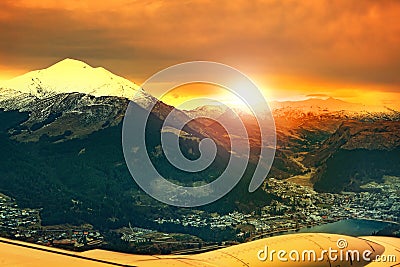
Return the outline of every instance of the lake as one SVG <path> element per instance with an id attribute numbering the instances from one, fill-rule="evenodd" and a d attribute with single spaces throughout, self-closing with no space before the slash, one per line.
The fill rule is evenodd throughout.
<path id="1" fill-rule="evenodd" d="M 384 222 L 356 219 L 350 219 L 346 220 L 342 220 L 337 222 L 314 226 L 309 228 L 303 228 L 296 232 L 299 233 L 327 233 L 340 234 L 354 236 L 366 236 L 370 235 L 374 232 L 381 230 L 390 225 L 390 223 Z M 294 233 L 293 231 L 288 233 Z"/>

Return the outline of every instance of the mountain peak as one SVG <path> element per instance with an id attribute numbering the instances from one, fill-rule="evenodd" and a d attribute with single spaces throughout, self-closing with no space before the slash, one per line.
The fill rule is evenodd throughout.
<path id="1" fill-rule="evenodd" d="M 90 65 L 82 61 L 75 59 L 70 58 L 66 58 L 62 60 L 49 67 L 50 68 L 88 68 L 92 68 Z"/>
<path id="2" fill-rule="evenodd" d="M 343 100 L 332 97 L 330 97 L 324 100 L 327 102 L 331 102 L 340 103 L 348 103 L 350 102 L 343 101 Z"/>
<path id="3" fill-rule="evenodd" d="M 128 80 L 112 73 L 104 68 L 100 67 L 95 68 L 84 62 L 76 59 L 66 58 L 45 69 L 32 71 L 7 81 L 0 82 L 0 88 L 4 88 L 11 89 L 36 96 L 40 98 L 50 95 L 61 93 L 70 93 L 77 92 L 97 96 L 112 96 L 125 97 L 131 99 L 138 96 L 143 97 L 144 92 L 139 86 Z"/>

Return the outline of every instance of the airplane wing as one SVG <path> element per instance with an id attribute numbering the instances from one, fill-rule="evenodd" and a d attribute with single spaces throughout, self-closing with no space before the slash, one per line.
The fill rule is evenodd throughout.
<path id="1" fill-rule="evenodd" d="M 84 266 L 93 267 L 98 266 L 155 267 L 160 266 L 191 267 L 206 267 L 225 266 L 234 267 L 245 266 L 249 267 L 268 266 L 272 267 L 279 266 L 300 266 L 304 267 L 313 266 L 334 266 L 338 267 L 349 266 L 364 266 L 373 267 L 400 266 L 400 239 L 385 237 L 354 237 L 332 234 L 306 233 L 308 234 L 295 234 L 266 238 L 225 248 L 194 255 L 162 255 L 158 256 L 136 255 L 108 251 L 99 249 L 83 252 L 74 252 L 18 241 L 0 238 L 0 266 L 7 267 L 21 266 L 25 267 L 54 266 Z"/>

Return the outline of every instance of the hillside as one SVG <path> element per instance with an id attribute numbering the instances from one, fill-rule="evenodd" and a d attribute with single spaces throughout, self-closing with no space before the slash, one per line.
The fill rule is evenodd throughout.
<path id="1" fill-rule="evenodd" d="M 315 189 L 322 191 L 339 192 L 343 190 L 352 191 L 359 191 L 361 185 L 371 181 L 382 181 L 383 175 L 400 175 L 400 141 L 400 121 L 394 121 L 366 122 L 354 121 L 349 121 L 343 123 L 334 134 L 325 141 L 314 153 L 310 153 L 303 162 L 307 165 L 317 167 L 317 171 L 313 179 Z"/>
<path id="2" fill-rule="evenodd" d="M 201 172 L 191 173 L 179 170 L 170 164 L 160 148 L 160 136 L 164 120 L 174 108 L 158 100 L 131 82 L 115 75 L 102 68 L 94 68 L 80 61 L 67 59 L 45 69 L 31 72 L 4 83 L 0 83 L 0 140 L 2 149 L 0 153 L 0 191 L 17 199 L 21 206 L 40 208 L 44 224 L 70 223 L 75 224 L 90 223 L 99 228 L 109 229 L 130 223 L 138 226 L 151 224 L 152 215 L 171 217 L 187 211 L 167 206 L 152 199 L 139 188 L 133 180 L 126 166 L 121 144 L 122 123 L 128 103 L 132 100 L 133 112 L 140 115 L 150 111 L 146 134 L 147 153 L 158 171 L 172 182 L 189 186 L 211 182 L 224 170 L 230 156 L 230 139 L 235 138 L 243 146 L 248 141 L 236 131 L 230 137 L 220 124 L 229 124 L 236 130 L 241 124 L 231 111 L 218 107 L 200 107 L 192 111 L 175 111 L 174 122 L 190 121 L 181 131 L 172 127 L 166 132 L 179 136 L 181 150 L 188 159 L 196 159 L 200 156 L 199 143 L 202 138 L 212 138 L 217 145 L 217 156 L 211 165 Z M 372 180 L 379 180 L 384 174 L 396 176 L 399 156 L 399 112 L 385 109 L 371 111 L 365 106 L 334 99 L 312 99 L 304 101 L 272 103 L 276 130 L 277 144 L 274 162 L 268 177 L 282 179 L 304 174 L 316 169 L 312 178 L 316 189 L 323 191 L 358 190 L 362 183 Z M 240 183 L 224 198 L 201 209 L 222 213 L 236 210 L 251 212 L 270 203 L 272 196 L 261 189 L 249 194 L 248 186 L 258 160 L 260 148 L 259 130 L 254 116 L 240 111 L 239 116 L 249 133 L 251 149 L 250 161 Z M 127 89 L 136 92 L 135 97 L 128 99 Z M 199 115 L 211 117 L 209 119 L 189 119 Z M 69 71 L 60 75 L 60 69 Z"/>
<path id="3" fill-rule="evenodd" d="M 1 162 L 0 167 L 0 191 L 15 198 L 21 206 L 40 208 L 44 225 L 66 223 L 76 224 L 89 223 L 98 228 L 112 229 L 128 223 L 139 226 L 147 226 L 152 223 L 152 215 L 157 216 L 173 217 L 186 210 L 165 206 L 146 195 L 136 184 L 128 171 L 122 151 L 121 139 L 122 123 L 129 100 L 124 96 L 124 91 L 104 90 L 102 76 L 112 77 L 115 82 L 108 84 L 108 89 L 118 88 L 121 80 L 130 86 L 134 84 L 126 80 L 117 79 L 104 69 L 93 68 L 81 62 L 65 60 L 46 69 L 32 72 L 14 79 L 0 89 L 0 140 L 2 148 L 0 155 Z M 137 114 L 145 113 L 150 104 L 154 105 L 147 123 L 146 140 L 147 152 L 156 169 L 169 180 L 179 184 L 188 185 L 210 182 L 224 170 L 229 154 L 222 146 L 218 146 L 217 158 L 206 170 L 196 173 L 189 173 L 177 169 L 169 163 L 163 152 L 159 152 L 161 128 L 164 120 L 173 108 L 159 101 L 137 87 L 142 97 L 132 99 L 133 111 Z M 269 203 L 270 197 L 260 189 L 249 195 L 247 188 L 255 165 L 250 163 L 243 178 L 234 190 L 221 200 L 203 208 L 210 211 L 228 212 L 237 209 L 249 211 Z M 183 130 L 184 134 L 180 135 L 180 146 L 183 153 L 187 158 L 195 159 L 199 157 L 199 143 L 202 138 L 213 136 L 212 129 L 204 128 L 202 124 L 192 121 Z M 64 75 L 62 79 L 70 79 L 66 86 L 52 79 L 61 65 L 71 69 L 72 76 Z M 27 91 L 33 88 L 22 86 L 31 79 L 40 84 L 35 90 Z M 187 120 L 187 116 L 184 112 L 176 111 L 175 121 Z M 93 75 L 94 79 L 99 75 L 99 83 L 95 82 L 86 83 Z M 174 130 L 169 134 L 176 134 Z"/>

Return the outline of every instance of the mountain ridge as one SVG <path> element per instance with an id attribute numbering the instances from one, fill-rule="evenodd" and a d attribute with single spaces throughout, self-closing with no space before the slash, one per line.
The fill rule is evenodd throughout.
<path id="1" fill-rule="evenodd" d="M 53 95 L 63 93 L 81 93 L 95 96 L 96 97 L 107 96 L 124 97 L 140 104 L 146 108 L 158 100 L 138 85 L 131 81 L 115 74 L 103 67 L 94 67 L 80 60 L 70 58 L 66 58 L 46 68 L 31 71 L 8 80 L 0 81 L 0 101 L 9 99 L 17 96 L 21 99 L 30 97 L 43 98 Z M 363 115 L 376 112 L 385 113 L 393 111 L 390 108 L 376 105 L 368 105 L 357 103 L 352 103 L 330 97 L 326 99 L 316 98 L 311 97 L 305 100 L 293 101 L 270 101 L 269 104 L 271 109 L 276 112 L 287 112 L 300 110 L 305 113 L 309 112 L 324 113 L 330 112 L 355 114 L 357 113 Z M 216 106 L 210 106 L 204 109 L 205 105 L 192 110 L 184 111 L 190 116 L 202 114 L 213 108 L 221 116 L 223 108 Z"/>
<path id="2" fill-rule="evenodd" d="M 272 101 L 270 104 L 272 109 L 276 110 L 284 108 L 297 109 L 301 109 L 306 112 L 318 111 L 321 112 L 338 112 L 342 111 L 353 112 L 388 112 L 390 109 L 384 106 L 374 105 L 368 105 L 359 103 L 355 103 L 349 102 L 335 98 L 331 97 L 324 99 L 311 97 L 305 100 L 293 101 Z"/>
<path id="3" fill-rule="evenodd" d="M 82 61 L 71 59 L 65 59 L 45 69 L 33 71 L 10 80 L 16 84 L 28 81 L 26 87 L 5 86 L 0 83 L 0 108 L 6 110 L 16 110 L 29 113 L 29 117 L 17 127 L 8 130 L 12 139 L 24 142 L 38 142 L 42 138 L 47 137 L 58 142 L 78 138 L 83 138 L 94 132 L 103 130 L 111 126 L 119 125 L 123 118 L 130 99 L 139 106 L 147 110 L 152 106 L 151 115 L 163 121 L 174 108 L 158 100 L 133 83 L 121 77 L 115 75 L 102 67 L 94 68 Z M 375 108 L 376 112 L 365 111 L 368 106 L 332 98 L 325 99 L 312 98 L 301 101 L 270 102 L 276 126 L 277 150 L 273 167 L 270 173 L 271 177 L 283 178 L 302 173 L 304 168 L 293 159 L 301 158 L 308 153 L 324 153 L 319 150 L 322 143 L 333 134 L 340 126 L 343 120 L 369 121 L 373 122 L 399 120 L 400 113 L 383 107 Z M 218 121 L 233 125 L 238 122 L 236 116 L 230 116 L 230 112 L 220 106 L 204 106 L 191 110 L 178 111 L 175 119 L 187 121 L 188 117 L 193 119 L 185 126 L 184 131 L 193 137 L 199 138 L 207 137 L 211 138 L 228 152 L 230 148 L 229 139 L 226 135 L 224 130 L 219 126 Z M 258 151 L 260 146 L 258 139 L 259 133 L 255 118 L 239 109 L 239 116 L 250 134 L 252 151 Z M 44 91 L 30 91 L 29 83 L 34 82 L 33 75 L 43 84 Z M 124 87 L 120 85 L 118 81 L 122 81 L 129 88 L 136 92 L 135 98 L 128 98 L 124 96 Z M 51 79 L 52 75 L 60 76 L 58 82 L 70 80 L 66 86 L 54 87 L 58 84 Z M 105 80 L 115 82 L 115 90 L 107 91 L 103 85 Z M 86 77 L 101 77 L 100 82 L 94 83 L 90 80 L 86 81 Z M 251 158 L 254 162 L 258 160 L 258 153 L 253 153 Z M 71 84 L 80 84 L 72 89 Z M 205 116 L 210 118 L 195 118 L 198 116 Z M 50 78 L 40 79 L 48 74 Z M 47 80 L 51 85 L 46 85 Z"/>
<path id="4" fill-rule="evenodd" d="M 343 190 L 358 191 L 361 185 L 370 181 L 381 181 L 383 175 L 400 175 L 397 167 L 400 163 L 399 159 L 400 145 L 400 121 L 363 122 L 351 120 L 343 122 L 335 132 L 327 139 L 322 143 L 320 147 L 311 154 L 307 155 L 303 163 L 308 166 L 312 166 L 317 168 L 315 174 L 312 178 L 315 188 L 322 191 L 339 192 Z"/>

